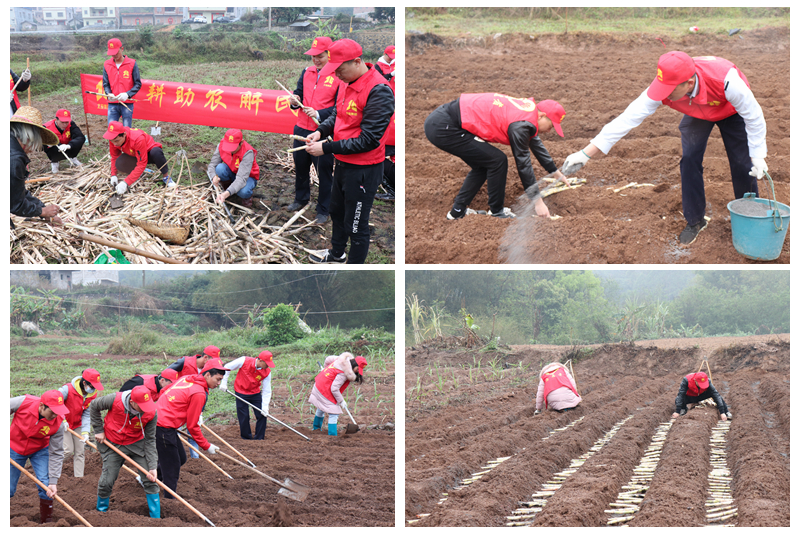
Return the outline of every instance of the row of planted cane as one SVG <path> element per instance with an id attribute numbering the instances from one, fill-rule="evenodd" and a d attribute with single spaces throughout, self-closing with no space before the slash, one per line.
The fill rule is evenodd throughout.
<path id="1" fill-rule="evenodd" d="M 727 434 L 730 428 L 731 421 L 719 421 L 713 430 L 710 438 L 711 460 L 711 470 L 708 477 L 709 491 L 706 503 L 706 518 L 709 526 L 719 526 L 732 527 L 736 525 L 730 522 L 737 516 L 737 512 L 732 495 L 731 484 L 732 479 L 727 463 Z"/>

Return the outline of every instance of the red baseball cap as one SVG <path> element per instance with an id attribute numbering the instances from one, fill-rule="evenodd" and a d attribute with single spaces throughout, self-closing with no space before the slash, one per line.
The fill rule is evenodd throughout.
<path id="1" fill-rule="evenodd" d="M 647 96 L 653 100 L 662 101 L 668 97 L 677 86 L 687 81 L 695 74 L 696 70 L 694 62 L 690 56 L 684 52 L 676 51 L 671 51 L 659 57 L 657 75 L 647 90 Z"/>
<path id="2" fill-rule="evenodd" d="M 124 126 L 120 121 L 114 121 L 109 123 L 107 132 L 102 135 L 104 139 L 111 140 L 115 138 L 119 135 L 128 132 L 128 128 Z"/>
<path id="3" fill-rule="evenodd" d="M 211 358 L 202 369 L 201 374 L 214 369 L 226 371 L 229 371 L 229 369 L 225 368 L 222 364 L 220 359 L 215 358 Z"/>
<path id="4" fill-rule="evenodd" d="M 221 149 L 226 151 L 231 152 L 237 148 L 239 144 L 242 140 L 242 134 L 241 130 L 235 129 L 229 129 L 225 133 L 221 143 Z M 218 347 L 216 355 L 206 352 L 213 357 L 218 357 L 219 353 Z"/>
<path id="5" fill-rule="evenodd" d="M 363 375 L 367 366 L 367 362 L 365 358 L 362 356 L 356 356 L 355 360 L 359 368 L 361 374 Z"/>
<path id="6" fill-rule="evenodd" d="M 329 50 L 331 46 L 333 41 L 330 37 L 321 36 L 314 39 L 311 48 L 304 54 L 313 56 Z"/>
<path id="7" fill-rule="evenodd" d="M 96 390 L 100 391 L 104 390 L 104 387 L 100 380 L 100 374 L 96 369 L 89 368 L 84 370 L 82 374 L 83 379 L 87 380 Z"/>
<path id="8" fill-rule="evenodd" d="M 565 111 L 562 105 L 556 101 L 552 100 L 545 100 L 538 103 L 536 107 L 538 111 L 544 112 L 545 114 L 551 121 L 555 130 L 559 136 L 564 137 L 564 136 L 561 124 L 565 116 Z"/>
<path id="9" fill-rule="evenodd" d="M 208 345 L 204 350 L 204 354 L 209 356 L 213 359 L 220 359 L 220 349 L 213 345 Z M 239 131 L 237 130 L 228 130 L 231 131 Z"/>
<path id="10" fill-rule="evenodd" d="M 390 45 L 385 48 L 384 52 L 390 59 L 394 60 L 395 58 L 395 45 Z"/>
<path id="11" fill-rule="evenodd" d="M 136 403 L 140 407 L 143 412 L 148 413 L 154 412 L 156 410 L 156 406 L 153 400 L 149 389 L 144 384 L 133 388 L 131 392 L 130 399 Z"/>
<path id="12" fill-rule="evenodd" d="M 708 389 L 709 383 L 708 376 L 703 372 L 696 372 L 692 378 L 696 384 L 698 389 L 702 391 Z"/>
<path id="13" fill-rule="evenodd" d="M 273 355 L 270 351 L 264 350 L 266 351 L 262 351 L 259 355 L 258 358 L 265 362 L 269 368 L 275 368 L 275 364 L 273 360 Z"/>
<path id="14" fill-rule="evenodd" d="M 40 399 L 43 404 L 48 407 L 57 415 L 64 416 L 68 414 L 69 410 L 64 403 L 62 394 L 55 390 L 50 390 L 43 394 Z"/>
<path id="15" fill-rule="evenodd" d="M 122 44 L 120 40 L 116 38 L 113 38 L 108 41 L 108 49 L 107 54 L 112 56 L 116 54 L 118 50 L 122 48 Z"/>
<path id="16" fill-rule="evenodd" d="M 329 48 L 330 62 L 336 68 L 343 63 L 361 57 L 363 52 L 362 47 L 356 42 L 350 39 L 341 39 L 331 44 L 333 45 Z"/>
<path id="17" fill-rule="evenodd" d="M 56 118 L 57 118 L 63 121 L 71 121 L 71 115 L 68 109 L 59 109 L 56 114 Z"/>
<path id="18" fill-rule="evenodd" d="M 167 368 L 161 372 L 160 376 L 173 382 L 177 380 L 178 378 L 178 372 L 175 370 L 171 368 Z"/>

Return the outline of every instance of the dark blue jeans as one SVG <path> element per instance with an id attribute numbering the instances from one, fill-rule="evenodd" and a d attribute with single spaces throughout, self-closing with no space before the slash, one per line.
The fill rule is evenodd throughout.
<path id="1" fill-rule="evenodd" d="M 134 105 L 133 103 L 124 104 L 131 110 L 126 109 L 121 103 L 110 103 L 108 106 L 108 123 L 115 121 L 121 121 L 125 127 L 132 127 L 132 120 Z"/>
<path id="2" fill-rule="evenodd" d="M 226 163 L 222 162 L 215 167 L 215 173 L 220 179 L 220 185 L 225 191 L 236 178 L 236 173 L 234 173 Z M 246 184 L 235 194 L 241 198 L 246 199 L 253 197 L 253 192 L 257 184 L 257 179 L 248 176 Z"/>
<path id="3" fill-rule="evenodd" d="M 10 458 L 24 468 L 28 460 L 31 462 L 36 478 L 46 486 L 49 486 L 49 446 L 47 446 L 35 453 L 27 456 L 20 455 L 12 449 L 10 449 Z M 10 496 L 14 497 L 21 472 L 15 466 L 10 465 L 10 478 L 11 482 L 10 489 Z M 40 499 L 50 500 L 47 495 L 46 491 L 37 485 Z"/>
<path id="4" fill-rule="evenodd" d="M 741 116 L 737 113 L 725 119 L 715 122 L 695 118 L 685 115 L 679 125 L 683 153 L 680 164 L 682 187 L 682 202 L 684 215 L 689 225 L 695 225 L 704 218 L 706 203 L 703 178 L 703 161 L 708 139 L 714 126 L 718 127 L 728 156 L 735 199 L 741 198 L 748 192 L 758 193 L 757 179 L 749 175 L 752 164 L 750 157 L 745 124 Z"/>

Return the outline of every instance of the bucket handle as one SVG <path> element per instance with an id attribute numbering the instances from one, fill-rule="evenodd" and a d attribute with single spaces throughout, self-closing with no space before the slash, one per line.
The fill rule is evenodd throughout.
<path id="1" fill-rule="evenodd" d="M 774 185 L 770 175 L 765 171 L 765 174 L 768 179 L 771 188 L 772 194 L 772 200 L 768 199 L 769 204 L 772 211 L 773 223 L 776 232 L 779 232 L 783 230 L 783 220 L 777 205 L 777 202 L 774 189 Z M 780 221 L 780 226 L 776 222 L 776 214 Z M 776 204 L 773 207 L 773 202 Z"/>

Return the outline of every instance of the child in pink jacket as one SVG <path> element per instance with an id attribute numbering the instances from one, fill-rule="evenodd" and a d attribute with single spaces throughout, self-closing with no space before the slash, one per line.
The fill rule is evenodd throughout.
<path id="1" fill-rule="evenodd" d="M 578 395 L 574 379 L 565 366 L 556 362 L 547 365 L 541 370 L 539 383 L 536 400 L 536 414 L 540 413 L 542 408 L 555 410 L 559 411 L 576 407 L 583 399 Z"/>

